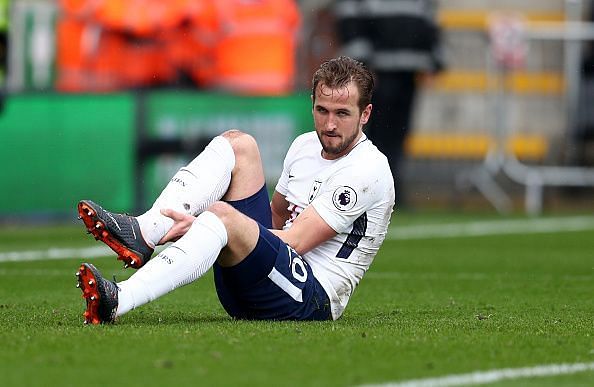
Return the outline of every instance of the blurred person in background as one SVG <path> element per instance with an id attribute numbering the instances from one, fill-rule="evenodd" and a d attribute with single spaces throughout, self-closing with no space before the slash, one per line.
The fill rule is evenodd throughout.
<path id="1" fill-rule="evenodd" d="M 295 0 L 212 0 L 212 14 L 211 27 L 213 43 L 210 55 L 210 76 L 205 79 L 205 87 L 241 94 L 253 95 L 257 94 L 276 95 L 288 94 L 293 91 L 296 74 L 296 48 L 301 16 Z"/>
<path id="2" fill-rule="evenodd" d="M 4 104 L 4 97 L 6 84 L 8 53 L 8 37 L 9 15 L 9 0 L 0 0 L 0 113 L 2 112 Z"/>
<path id="3" fill-rule="evenodd" d="M 376 74 L 378 86 L 373 98 L 374 114 L 367 129 L 368 136 L 388 158 L 395 181 L 397 206 L 405 205 L 405 198 L 402 179 L 402 163 L 405 141 L 411 129 L 411 119 L 414 108 L 414 103 L 420 76 L 434 74 L 442 69 L 443 65 L 440 41 L 440 32 L 435 20 L 436 8 L 436 1 L 428 0 L 337 0 L 334 8 L 337 26 L 337 33 L 340 41 L 342 53 L 362 61 L 367 64 Z"/>
<path id="4" fill-rule="evenodd" d="M 159 0 L 60 0 L 61 11 L 57 26 L 57 90 L 69 92 L 110 91 L 133 88 L 172 86 L 190 86 L 195 88 L 221 90 L 241 94 L 287 94 L 293 91 L 295 76 L 296 44 L 300 23 L 300 12 L 294 0 L 179 0 L 166 2 Z"/>
<path id="5" fill-rule="evenodd" d="M 193 21 L 207 10 L 203 1 L 181 0 L 164 2 L 157 0 L 59 0 L 59 10 L 56 31 L 57 46 L 56 57 L 56 88 L 63 92 L 109 92 L 133 88 L 145 88 L 177 84 L 178 73 L 188 73 L 194 64 L 193 58 L 202 58 L 204 45 L 200 39 L 200 33 L 194 35 L 195 27 Z"/>
<path id="6" fill-rule="evenodd" d="M 301 88 L 307 88 L 313 75 L 321 62 L 337 56 L 338 52 L 335 23 L 333 8 L 334 0 L 300 0 L 299 2 L 302 13 L 302 24 L 298 54 L 298 86 Z"/>
<path id="7" fill-rule="evenodd" d="M 577 159 L 576 161 L 581 165 L 586 165 L 590 166 L 594 165 L 594 112 L 591 107 L 594 99 L 594 41 L 590 40 L 585 42 L 582 62 L 579 105 L 576 131 Z M 585 1 L 586 11 L 586 22 L 594 23 L 594 0 Z"/>

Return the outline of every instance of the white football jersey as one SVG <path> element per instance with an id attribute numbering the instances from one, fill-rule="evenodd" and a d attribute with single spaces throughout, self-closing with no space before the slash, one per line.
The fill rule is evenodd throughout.
<path id="1" fill-rule="evenodd" d="M 347 155 L 335 160 L 327 160 L 321 157 L 322 147 L 315 132 L 308 132 L 297 137 L 292 144 L 285 158 L 283 169 L 275 190 L 287 198 L 291 215 L 284 228 L 290 228 L 294 220 L 307 206 L 311 205 L 330 227 L 337 232 L 336 236 L 303 255 L 304 260 L 310 265 L 315 276 L 330 297 L 333 319 L 340 318 L 355 288 L 371 264 L 385 237 L 394 205 L 395 195 L 393 179 L 387 159 L 365 135 L 361 140 Z"/>

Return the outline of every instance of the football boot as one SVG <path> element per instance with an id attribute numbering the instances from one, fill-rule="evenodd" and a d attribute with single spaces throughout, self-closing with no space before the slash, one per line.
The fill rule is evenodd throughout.
<path id="1" fill-rule="evenodd" d="M 94 265 L 87 263 L 83 263 L 75 274 L 78 280 L 77 287 L 82 290 L 82 296 L 86 301 L 86 309 L 83 314 L 84 318 L 84 324 L 95 324 L 111 323 L 115 321 L 116 313 L 118 305 L 118 288 L 115 282 L 104 279 L 99 271 Z"/>
<path id="2" fill-rule="evenodd" d="M 118 256 L 118 259 L 124 261 L 124 268 L 131 267 L 137 269 L 143 266 L 152 256 L 154 249 L 149 246 L 142 236 L 138 221 L 135 217 L 124 214 L 113 213 L 105 210 L 99 205 L 89 200 L 81 200 L 78 205 L 79 218 L 82 219 L 89 233 L 93 235 L 96 240 L 100 240 L 110 247 Z"/>

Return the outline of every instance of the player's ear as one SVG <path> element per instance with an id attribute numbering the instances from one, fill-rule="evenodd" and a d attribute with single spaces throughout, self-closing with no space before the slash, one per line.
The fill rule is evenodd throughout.
<path id="1" fill-rule="evenodd" d="M 372 104 L 369 104 L 363 109 L 360 120 L 361 125 L 365 125 L 369 120 L 371 114 L 372 108 Z"/>

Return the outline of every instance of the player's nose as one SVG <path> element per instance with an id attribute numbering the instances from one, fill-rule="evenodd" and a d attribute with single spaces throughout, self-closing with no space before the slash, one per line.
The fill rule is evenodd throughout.
<path id="1" fill-rule="evenodd" d="M 335 130 L 337 127 L 336 118 L 331 114 L 330 114 L 326 122 L 326 129 L 329 130 Z"/>

